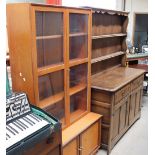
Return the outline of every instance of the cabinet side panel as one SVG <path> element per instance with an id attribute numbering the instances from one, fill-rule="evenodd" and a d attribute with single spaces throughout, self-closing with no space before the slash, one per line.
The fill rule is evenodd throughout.
<path id="1" fill-rule="evenodd" d="M 11 69 L 12 83 L 13 91 L 23 91 L 27 93 L 31 103 L 34 103 L 34 97 L 33 78 L 32 60 L 31 53 L 31 29 L 30 18 L 30 14 L 29 9 L 30 11 L 30 6 L 27 4 L 8 4 L 7 7 L 7 23 L 9 46 Z"/>

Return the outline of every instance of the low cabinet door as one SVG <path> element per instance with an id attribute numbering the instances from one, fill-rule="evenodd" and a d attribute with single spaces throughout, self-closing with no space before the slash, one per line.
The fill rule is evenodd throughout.
<path id="1" fill-rule="evenodd" d="M 122 100 L 121 102 L 116 105 L 115 105 L 113 114 L 112 115 L 112 140 L 116 140 L 117 142 L 117 137 L 118 137 L 125 132 L 126 129 L 128 125 L 128 118 L 129 104 L 130 100 L 128 96 L 127 98 Z"/>
<path id="2" fill-rule="evenodd" d="M 80 151 L 80 155 L 89 155 L 94 153 L 99 146 L 100 144 L 100 124 L 101 123 L 97 122 L 91 126 L 85 131 L 80 135 L 80 145 L 79 149 Z"/>
<path id="3" fill-rule="evenodd" d="M 143 92 L 141 85 L 140 87 L 133 91 L 133 93 L 131 95 L 130 105 L 129 120 L 129 124 L 131 125 L 135 120 L 136 119 L 139 117 L 140 117 L 141 105 L 142 94 Z"/>
<path id="4" fill-rule="evenodd" d="M 68 144 L 63 148 L 63 155 L 79 155 L 79 137 L 78 137 L 74 139 Z"/>

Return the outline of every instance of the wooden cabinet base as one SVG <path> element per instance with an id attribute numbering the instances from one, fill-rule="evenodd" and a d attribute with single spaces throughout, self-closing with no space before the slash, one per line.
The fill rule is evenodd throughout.
<path id="1" fill-rule="evenodd" d="M 101 147 L 108 150 L 108 155 L 112 149 L 119 140 L 135 122 L 136 120 L 140 118 L 141 110 L 141 101 L 143 89 L 143 75 L 144 71 L 140 70 L 137 70 L 129 68 L 124 68 L 120 67 L 114 70 L 116 71 L 112 71 L 112 70 L 102 75 L 102 74 L 98 78 L 102 79 L 103 82 L 101 82 L 102 87 L 99 87 L 99 81 L 97 86 L 92 85 L 92 104 L 91 109 L 92 111 L 103 115 L 101 126 Z M 106 79 L 109 79 L 109 75 L 111 79 L 111 83 L 110 81 L 106 81 Z M 123 72 L 115 72 L 117 71 L 118 71 L 120 70 Z M 116 82 L 112 85 L 111 84 L 112 82 Z M 115 77 L 111 75 L 116 74 Z M 107 89 L 109 85 L 111 88 Z M 97 81 L 97 77 L 95 80 Z M 133 74 L 128 74 L 131 73 Z M 119 81 L 120 83 L 117 82 Z"/>
<path id="2" fill-rule="evenodd" d="M 86 155 L 95 154 L 99 148 L 100 146 L 100 140 L 101 134 L 100 136 L 101 130 L 101 115 L 93 113 L 88 113 L 87 115 L 82 118 L 78 121 L 73 124 L 69 127 L 62 131 L 63 151 L 63 155 Z"/>

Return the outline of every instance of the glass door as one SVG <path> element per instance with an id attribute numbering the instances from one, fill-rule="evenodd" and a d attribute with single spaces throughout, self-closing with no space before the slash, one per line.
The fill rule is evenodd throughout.
<path id="1" fill-rule="evenodd" d="M 44 11 L 37 10 L 35 11 L 36 31 L 36 39 L 37 57 L 38 79 L 38 84 L 39 106 L 45 110 L 49 113 L 58 118 L 62 122 L 62 126 L 65 126 L 66 123 L 65 118 L 65 93 L 64 82 L 65 84 L 64 78 L 65 70 L 64 55 L 65 57 L 64 50 L 64 13 L 59 11 Z"/>
<path id="2" fill-rule="evenodd" d="M 70 12 L 69 15 L 69 72 L 69 90 L 70 110 L 70 121 L 71 123 L 80 118 L 83 114 L 87 112 L 88 93 L 87 89 L 88 85 L 88 14 L 77 13 L 73 12 L 75 13 Z"/>

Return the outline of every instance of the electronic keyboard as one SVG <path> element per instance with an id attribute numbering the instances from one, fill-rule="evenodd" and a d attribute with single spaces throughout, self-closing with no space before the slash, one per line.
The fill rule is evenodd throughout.
<path id="1" fill-rule="evenodd" d="M 10 151 L 15 149 L 13 148 L 17 148 L 18 149 L 21 145 L 23 149 L 24 144 L 27 144 L 27 146 L 29 141 L 36 141 L 36 144 L 40 139 L 41 141 L 41 136 L 45 135 L 46 132 L 46 138 L 47 136 L 47 135 L 51 134 L 51 128 L 52 130 L 51 123 L 52 122 L 50 122 L 44 118 L 32 112 L 32 109 L 30 105 L 26 94 L 24 93 L 13 93 L 9 96 L 7 96 L 6 101 L 6 148 L 7 152 L 14 152 L 16 151 Z M 32 143 L 29 144 L 30 145 L 32 145 Z"/>

